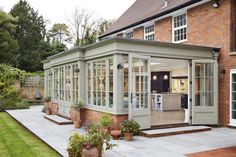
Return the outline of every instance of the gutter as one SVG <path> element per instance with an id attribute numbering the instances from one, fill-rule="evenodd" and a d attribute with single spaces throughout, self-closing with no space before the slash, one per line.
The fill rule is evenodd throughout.
<path id="1" fill-rule="evenodd" d="M 188 2 L 180 5 L 171 9 L 165 11 L 158 14 L 145 19 L 130 25 L 117 30 L 109 33 L 107 34 L 102 35 L 98 37 L 99 39 L 100 41 L 100 39 L 116 33 L 120 32 L 124 30 L 129 29 L 136 26 L 144 23 L 155 19 L 171 13 L 181 9 L 185 7 L 187 7 L 196 3 L 203 1 L 204 0 L 192 0 Z"/>

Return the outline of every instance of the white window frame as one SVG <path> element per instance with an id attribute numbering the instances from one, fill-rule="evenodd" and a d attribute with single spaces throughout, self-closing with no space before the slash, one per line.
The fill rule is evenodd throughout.
<path id="1" fill-rule="evenodd" d="M 180 43 L 188 41 L 187 38 L 188 40 L 188 28 L 187 30 L 188 26 L 188 22 L 187 11 L 185 11 L 180 13 L 179 13 L 173 16 L 172 17 L 172 42 L 175 43 Z M 185 25 L 178 27 L 175 28 L 174 25 L 174 19 L 179 16 L 185 14 L 186 16 L 186 25 Z M 177 41 L 175 41 L 175 31 L 183 29 L 186 28 L 186 39 L 181 40 Z"/>
<path id="2" fill-rule="evenodd" d="M 236 69 L 231 69 L 230 72 L 230 124 L 228 125 L 236 127 L 236 120 L 234 119 L 232 119 L 232 79 L 233 81 L 232 76 L 234 74 L 236 74 Z"/>
<path id="3" fill-rule="evenodd" d="M 155 25 L 153 22 L 152 24 L 151 24 L 144 26 L 144 40 L 147 40 L 146 37 L 152 35 L 154 35 L 154 36 L 153 40 L 149 40 L 151 41 L 155 41 Z M 153 28 L 153 32 L 150 32 L 146 33 L 145 29 L 148 27 L 150 27 L 153 26 L 154 30 Z"/>
<path id="4" fill-rule="evenodd" d="M 130 32 L 127 32 L 123 35 L 125 35 L 125 38 L 129 39 L 133 39 L 134 37 L 134 32 L 132 31 L 128 31 Z M 128 34 L 133 34 L 130 36 L 128 36 Z"/>

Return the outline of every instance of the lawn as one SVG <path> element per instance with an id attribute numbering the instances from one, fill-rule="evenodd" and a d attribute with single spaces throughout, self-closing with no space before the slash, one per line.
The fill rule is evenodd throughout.
<path id="1" fill-rule="evenodd" d="M 3 157 L 60 157 L 60 155 L 53 150 L 48 146 L 37 138 L 30 132 L 21 126 L 12 118 L 6 113 L 2 112 L 0 112 L 0 156 Z"/>

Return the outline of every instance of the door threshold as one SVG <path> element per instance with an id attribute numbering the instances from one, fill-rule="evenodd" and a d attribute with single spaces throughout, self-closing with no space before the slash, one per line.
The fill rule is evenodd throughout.
<path id="1" fill-rule="evenodd" d="M 145 129 L 147 130 L 160 129 L 173 128 L 180 127 L 184 127 L 189 126 L 189 123 L 172 123 L 174 124 L 169 124 L 155 125 L 151 125 L 151 128 L 149 129 Z"/>
<path id="2" fill-rule="evenodd" d="M 140 131 L 140 135 L 148 138 L 160 137 L 167 136 L 176 135 L 192 133 L 202 132 L 206 131 L 210 131 L 212 129 L 211 127 L 203 126 L 188 126 L 184 127 L 169 128 L 163 129 L 156 129 L 150 130 Z"/>

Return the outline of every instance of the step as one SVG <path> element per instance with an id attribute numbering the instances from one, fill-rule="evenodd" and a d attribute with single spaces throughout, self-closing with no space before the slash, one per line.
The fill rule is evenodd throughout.
<path id="1" fill-rule="evenodd" d="M 73 124 L 73 122 L 71 120 L 61 117 L 57 115 L 46 115 L 43 117 L 59 125 L 64 125 Z"/>
<path id="2" fill-rule="evenodd" d="M 172 124 L 160 125 L 153 125 L 151 126 L 151 130 L 156 129 L 161 129 L 172 128 L 181 127 L 185 127 L 189 126 L 189 123 L 176 123 Z M 150 130 L 149 128 L 148 130 Z"/>
<path id="3" fill-rule="evenodd" d="M 194 133 L 198 132 L 209 131 L 213 128 L 205 126 L 204 126 L 189 126 L 185 127 L 181 127 L 171 128 L 161 129 L 157 129 L 141 131 L 140 134 L 141 135 L 149 138 L 158 137 L 174 135 L 190 133 Z"/>

